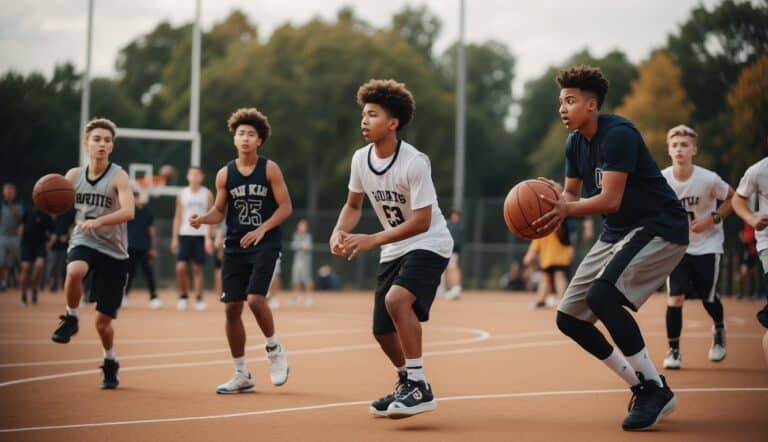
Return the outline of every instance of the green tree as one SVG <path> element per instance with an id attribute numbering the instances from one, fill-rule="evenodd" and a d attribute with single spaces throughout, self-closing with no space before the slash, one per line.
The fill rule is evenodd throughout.
<path id="1" fill-rule="evenodd" d="M 729 157 L 731 161 L 731 179 L 734 183 L 747 167 L 768 154 L 768 54 L 764 54 L 752 64 L 743 69 L 737 81 L 733 86 L 727 96 L 731 118 L 731 133 L 734 141 Z"/>
<path id="2" fill-rule="evenodd" d="M 393 16 L 391 28 L 398 35 L 407 41 L 410 45 L 424 56 L 425 60 L 432 61 L 433 59 L 432 52 L 434 44 L 442 28 L 442 22 L 438 17 L 430 13 L 426 6 L 413 7 L 407 4 L 403 10 L 397 13 Z"/>
<path id="3" fill-rule="evenodd" d="M 624 102 L 616 112 L 632 121 L 641 132 L 648 147 L 658 164 L 669 164 L 666 143 L 666 134 L 669 129 L 681 123 L 689 123 L 693 107 L 688 101 L 681 83 L 680 69 L 664 51 L 657 51 L 646 61 L 638 67 L 639 77 L 632 84 L 632 93 L 625 98 Z M 707 161 L 703 161 L 701 155 L 696 161 L 706 165 Z"/>

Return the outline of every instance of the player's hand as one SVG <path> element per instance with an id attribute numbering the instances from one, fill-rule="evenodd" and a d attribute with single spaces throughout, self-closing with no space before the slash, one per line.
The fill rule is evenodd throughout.
<path id="1" fill-rule="evenodd" d="M 201 218 L 199 214 L 194 214 L 188 219 L 189 223 L 193 228 L 198 229 L 199 229 L 202 224 L 202 222 Z"/>
<path id="2" fill-rule="evenodd" d="M 178 250 L 178 240 L 175 236 L 171 241 L 170 245 L 170 249 L 173 254 L 176 254 Z"/>
<path id="3" fill-rule="evenodd" d="M 150 262 L 153 262 L 157 255 L 156 249 L 153 246 L 148 252 L 148 257 Z"/>
<path id="4" fill-rule="evenodd" d="M 552 186 L 556 189 L 558 195 L 561 195 L 563 192 L 563 187 L 558 183 L 548 178 L 544 177 L 538 177 L 537 179 L 541 180 L 546 182 Z"/>
<path id="5" fill-rule="evenodd" d="M 768 215 L 762 215 L 760 216 L 756 216 L 753 223 L 750 223 L 754 228 L 757 231 L 761 231 L 768 227 Z"/>
<path id="6" fill-rule="evenodd" d="M 568 216 L 567 207 L 564 197 L 557 200 L 552 199 L 543 195 L 539 195 L 541 200 L 552 205 L 553 209 L 543 215 L 539 218 L 533 221 L 531 225 L 535 228 L 537 232 L 554 230 L 554 226 L 558 225 Z"/>
<path id="7" fill-rule="evenodd" d="M 330 239 L 329 242 L 330 249 L 332 254 L 338 256 L 345 256 L 346 254 L 344 251 L 344 242 L 345 238 L 349 235 L 348 233 L 340 230 L 334 230 Z"/>
<path id="8" fill-rule="evenodd" d="M 714 220 L 710 217 L 705 218 L 693 220 L 690 224 L 690 231 L 694 233 L 701 233 L 706 231 L 710 229 L 714 226 Z"/>
<path id="9" fill-rule="evenodd" d="M 258 244 L 263 238 L 266 232 L 261 228 L 263 227 L 259 227 L 247 233 L 241 238 L 240 243 L 241 247 L 245 249 Z"/>
<path id="10" fill-rule="evenodd" d="M 533 263 L 533 257 L 529 255 L 526 255 L 523 260 L 523 265 L 526 267 L 528 267 L 532 265 Z"/>
<path id="11" fill-rule="evenodd" d="M 364 234 L 349 234 L 344 238 L 343 245 L 343 250 L 348 255 L 347 259 L 351 261 L 358 253 L 373 249 L 376 245 L 372 235 Z"/>
<path id="12" fill-rule="evenodd" d="M 95 219 L 90 219 L 78 224 L 78 228 L 81 232 L 85 233 L 89 233 L 94 231 L 102 226 L 101 221 L 97 218 Z"/>
<path id="13" fill-rule="evenodd" d="M 213 255 L 214 249 L 213 242 L 210 238 L 206 237 L 205 240 L 204 245 L 206 254 L 211 255 Z"/>

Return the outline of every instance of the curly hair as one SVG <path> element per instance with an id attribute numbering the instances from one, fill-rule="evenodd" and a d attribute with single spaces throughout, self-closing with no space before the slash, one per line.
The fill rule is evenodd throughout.
<path id="1" fill-rule="evenodd" d="M 556 81 L 561 88 L 577 88 L 583 91 L 587 91 L 595 94 L 597 99 L 598 110 L 601 108 L 608 90 L 609 83 L 607 79 L 599 68 L 585 65 L 580 65 L 561 70 L 556 77 Z"/>
<path id="2" fill-rule="evenodd" d="M 93 130 L 98 128 L 107 130 L 111 133 L 113 138 L 115 138 L 117 128 L 114 122 L 108 119 L 104 118 L 94 118 L 87 123 L 84 128 L 84 132 L 87 137 Z"/>
<path id="3" fill-rule="evenodd" d="M 415 101 L 411 92 L 406 88 L 405 84 L 396 81 L 392 79 L 386 80 L 381 80 L 373 79 L 360 86 L 357 92 L 357 102 L 361 107 L 368 103 L 380 105 L 399 121 L 398 130 L 407 125 L 413 118 L 415 110 Z"/>
<path id="4" fill-rule="evenodd" d="M 271 133 L 271 127 L 267 117 L 255 108 L 240 108 L 232 113 L 227 122 L 230 133 L 234 134 L 238 127 L 243 124 L 253 126 L 256 130 L 262 142 L 262 145 L 265 144 Z"/>

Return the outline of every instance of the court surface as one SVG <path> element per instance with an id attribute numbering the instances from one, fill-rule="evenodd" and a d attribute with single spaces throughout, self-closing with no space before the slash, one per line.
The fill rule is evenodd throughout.
<path id="1" fill-rule="evenodd" d="M 682 341 L 683 371 L 664 372 L 679 401 L 678 409 L 649 433 L 625 433 L 620 427 L 631 394 L 626 386 L 604 366 L 555 329 L 554 310 L 529 310 L 533 295 L 495 292 L 468 292 L 459 301 L 435 300 L 431 321 L 424 326 L 426 373 L 438 399 L 437 411 L 401 420 L 372 417 L 368 412 L 369 402 L 391 391 L 397 376 L 370 333 L 372 296 L 367 293 L 318 294 L 314 308 L 286 306 L 287 292 L 280 295 L 284 305 L 275 314 L 278 335 L 287 351 L 291 371 L 287 385 L 274 388 L 269 382 L 261 333 L 248 309 L 243 315 L 249 337 L 246 356 L 258 390 L 254 393 L 229 396 L 215 395 L 214 388 L 229 379 L 233 370 L 225 337 L 223 306 L 210 294 L 208 312 L 176 311 L 172 292 L 163 292 L 164 310 L 148 310 L 146 293 L 136 290 L 116 323 L 116 349 L 121 365 L 119 390 L 99 390 L 101 353 L 90 307 L 81 313 L 80 333 L 66 346 L 49 341 L 63 308 L 63 294 L 42 294 L 39 306 L 22 308 L 16 291 L 0 293 L 0 441 L 393 441 L 588 441 L 768 441 L 768 369 L 761 352 L 762 329 L 753 317 L 762 303 L 725 299 L 728 357 L 718 365 L 707 360 L 711 324 L 699 301 L 686 303 Z M 660 368 L 666 349 L 664 296 L 655 295 L 637 316 L 654 360 Z"/>

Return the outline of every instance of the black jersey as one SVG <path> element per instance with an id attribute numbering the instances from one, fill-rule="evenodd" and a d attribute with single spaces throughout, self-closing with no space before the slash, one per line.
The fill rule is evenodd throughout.
<path id="1" fill-rule="evenodd" d="M 279 226 L 268 231 L 257 245 L 245 249 L 240 246 L 240 240 L 248 232 L 257 228 L 274 214 L 278 206 L 267 178 L 267 158 L 260 155 L 253 171 L 249 176 L 243 176 L 237 168 L 235 159 L 227 163 L 227 172 L 226 189 L 228 193 L 226 224 L 226 237 L 224 247 L 224 253 L 246 253 L 264 248 L 281 248 L 281 232 Z"/>

